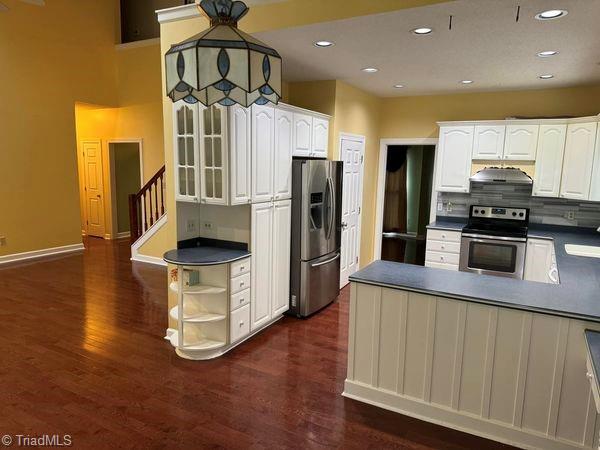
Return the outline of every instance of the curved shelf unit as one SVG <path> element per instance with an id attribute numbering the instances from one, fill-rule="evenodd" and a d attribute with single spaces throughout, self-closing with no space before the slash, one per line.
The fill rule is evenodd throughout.
<path id="1" fill-rule="evenodd" d="M 203 294 L 205 295 L 218 294 L 226 292 L 226 288 L 214 286 L 206 285 L 199 285 L 195 286 L 192 286 L 185 289 L 183 291 L 184 294 Z M 169 288 L 174 292 L 178 293 L 178 286 L 177 282 L 170 282 Z"/>
<path id="2" fill-rule="evenodd" d="M 199 312 L 191 314 L 185 314 L 185 308 L 184 311 L 183 322 L 200 323 L 217 322 L 226 319 L 226 315 L 222 314 L 206 312 Z M 179 320 L 179 306 L 176 306 L 171 309 L 169 313 L 171 318 L 175 320 Z"/>
<path id="3" fill-rule="evenodd" d="M 168 338 L 172 346 L 180 349 L 188 351 L 193 350 L 211 350 L 226 346 L 226 342 L 212 340 L 210 339 L 203 339 L 192 344 L 181 346 L 179 344 L 179 333 L 180 332 L 176 331 Z"/>

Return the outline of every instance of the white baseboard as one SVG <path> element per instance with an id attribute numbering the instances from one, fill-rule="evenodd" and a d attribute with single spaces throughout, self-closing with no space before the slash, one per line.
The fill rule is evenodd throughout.
<path id="1" fill-rule="evenodd" d="M 0 264 L 4 264 L 50 256 L 70 253 L 84 250 L 84 245 L 82 243 L 38 250 L 8 255 L 0 256 Z"/>
<path id="2" fill-rule="evenodd" d="M 161 258 L 144 255 L 142 255 L 138 253 L 134 256 L 131 257 L 132 262 L 133 261 L 152 264 L 163 266 L 167 267 L 167 263 L 162 259 Z"/>
<path id="3" fill-rule="evenodd" d="M 132 234 L 128 231 L 124 232 L 120 232 L 116 234 L 115 239 L 120 239 L 129 238 L 131 235 Z"/>

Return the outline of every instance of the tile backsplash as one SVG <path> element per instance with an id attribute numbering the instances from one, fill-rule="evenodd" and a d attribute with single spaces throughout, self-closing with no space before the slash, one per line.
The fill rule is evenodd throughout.
<path id="1" fill-rule="evenodd" d="M 437 215 L 448 217 L 468 217 L 470 205 L 517 207 L 530 208 L 530 222 L 536 223 L 597 228 L 600 224 L 600 204 L 555 198 L 531 197 L 531 186 L 487 185 L 479 185 L 473 184 L 469 194 L 440 192 L 437 198 Z"/>

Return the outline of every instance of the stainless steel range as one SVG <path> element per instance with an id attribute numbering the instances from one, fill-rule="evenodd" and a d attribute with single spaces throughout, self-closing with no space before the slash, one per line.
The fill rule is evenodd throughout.
<path id="1" fill-rule="evenodd" d="M 461 271 L 523 279 L 529 218 L 529 208 L 511 208 L 473 205 L 470 209 L 468 224 L 463 228 L 460 254 L 459 269 Z"/>

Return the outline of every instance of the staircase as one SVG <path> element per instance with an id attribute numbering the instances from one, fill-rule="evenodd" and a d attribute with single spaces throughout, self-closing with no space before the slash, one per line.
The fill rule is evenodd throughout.
<path id="1" fill-rule="evenodd" d="M 131 236 L 131 243 L 134 243 L 165 215 L 164 194 L 164 183 L 165 165 L 135 194 L 130 194 L 129 199 L 130 230 Z"/>

